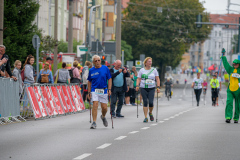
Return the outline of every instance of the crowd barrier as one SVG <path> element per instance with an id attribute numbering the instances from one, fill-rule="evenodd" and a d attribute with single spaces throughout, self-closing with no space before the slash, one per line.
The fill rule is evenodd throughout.
<path id="1" fill-rule="evenodd" d="M 5 124 L 6 122 L 11 123 L 14 121 L 16 121 L 20 122 L 19 118 L 20 119 L 24 120 L 20 115 L 19 91 L 19 82 L 9 78 L 0 78 L 0 124 Z"/>
<path id="2" fill-rule="evenodd" d="M 58 115 L 65 115 L 73 113 L 80 112 L 85 109 L 85 108 L 81 94 L 80 90 L 80 86 L 77 84 L 34 84 L 32 85 L 26 85 L 24 91 L 25 89 L 25 94 L 27 94 L 28 99 L 34 118 L 37 119 L 47 118 L 54 117 Z M 24 108 L 23 109 L 24 114 L 26 110 L 25 108 Z M 27 114 L 28 114 L 29 117 L 29 111 Z"/>

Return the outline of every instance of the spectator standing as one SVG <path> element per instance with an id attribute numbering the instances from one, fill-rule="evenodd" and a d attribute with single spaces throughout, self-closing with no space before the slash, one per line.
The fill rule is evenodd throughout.
<path id="1" fill-rule="evenodd" d="M 13 71 L 13 76 L 17 78 L 19 83 L 19 95 L 21 95 L 23 90 L 23 84 L 21 74 L 21 70 L 20 70 L 22 65 L 21 62 L 22 61 L 16 60 L 14 64 L 14 68 L 15 67 Z"/>
<path id="2" fill-rule="evenodd" d="M 92 63 L 88 61 L 87 62 L 86 60 L 85 65 L 82 70 L 82 75 L 83 89 L 83 99 L 84 103 L 87 98 L 87 95 L 88 91 L 87 86 L 88 80 L 87 80 L 89 73 L 89 71 L 92 65 Z"/>
<path id="3" fill-rule="evenodd" d="M 130 77 L 126 77 L 127 87 L 127 91 L 125 93 L 125 104 L 127 105 L 131 105 L 130 102 L 130 97 L 131 93 L 130 95 L 131 91 L 130 93 L 130 87 L 131 81 L 132 81 Z M 130 74 L 129 70 L 128 73 Z"/>
<path id="4" fill-rule="evenodd" d="M 69 72 L 68 70 L 65 62 L 63 62 L 62 65 L 62 69 L 58 69 L 55 74 L 54 76 L 55 78 L 55 82 L 60 83 L 64 83 L 69 84 L 70 82 L 70 77 Z"/>
<path id="5" fill-rule="evenodd" d="M 215 72 L 215 74 L 217 77 L 219 84 L 217 88 L 217 94 L 218 96 L 220 91 L 221 91 L 222 87 L 222 83 L 221 80 L 222 82 L 221 77 L 221 71 L 219 76 L 218 77 L 218 72 Z M 217 96 L 216 101 L 216 105 L 219 106 L 218 101 L 219 97 Z"/>
<path id="6" fill-rule="evenodd" d="M 2 64 L 7 63 L 7 59 L 6 58 L 2 58 L 4 59 L 0 60 L 0 68 L 1 66 L 2 65 L 4 65 Z"/>
<path id="7" fill-rule="evenodd" d="M 80 79 L 81 81 L 80 76 L 79 69 L 77 68 L 78 66 L 78 61 L 74 61 L 73 64 L 73 68 L 71 69 L 73 74 L 73 77 L 71 79 L 71 83 L 76 83 L 80 84 Z"/>
<path id="8" fill-rule="evenodd" d="M 0 45 L 0 59 L 1 61 L 4 60 L 2 61 L 6 63 L 3 63 L 0 67 L 0 77 L 4 77 L 4 71 L 6 70 L 10 77 L 11 78 L 13 78 L 16 82 L 17 78 L 12 75 L 10 63 L 9 58 L 10 57 L 6 54 L 5 53 L 6 47 L 4 45 Z"/>
<path id="9" fill-rule="evenodd" d="M 53 78 L 52 72 L 49 70 L 49 64 L 46 62 L 44 65 L 44 69 L 40 70 L 40 72 L 38 78 L 38 83 L 52 83 L 53 84 L 54 83 Z"/>
<path id="10" fill-rule="evenodd" d="M 34 72 L 33 67 L 32 65 L 34 64 L 34 60 L 35 60 L 33 56 L 31 55 L 29 55 L 26 60 L 24 66 L 24 83 L 27 87 L 29 84 L 33 84 L 35 82 L 34 77 Z M 27 107 L 28 109 L 28 104 L 27 95 L 25 92 L 24 97 L 23 109 L 24 111 Z"/>
<path id="11" fill-rule="evenodd" d="M 51 57 L 47 57 L 46 59 L 46 63 L 50 64 L 49 65 L 49 70 L 52 71 L 52 66 L 51 68 L 52 61 L 53 61 Z M 44 68 L 45 63 L 44 65 L 43 63 L 42 68 Z"/>
<path id="12" fill-rule="evenodd" d="M 112 90 L 111 101 L 111 108 L 112 116 L 116 118 L 117 117 L 121 118 L 125 117 L 121 114 L 121 111 L 123 103 L 124 94 L 127 90 L 127 86 L 126 77 L 129 77 L 129 74 L 126 69 L 121 68 L 121 64 L 122 64 L 120 60 L 116 60 L 115 63 L 115 67 L 110 69 L 110 71 L 112 79 L 112 87 L 111 92 Z M 115 112 L 115 108 L 117 100 L 118 98 L 118 101 L 116 113 Z"/>
<path id="13" fill-rule="evenodd" d="M 132 84 L 130 84 L 130 91 L 131 95 L 130 98 L 130 102 L 134 107 L 136 105 L 135 101 L 136 95 L 136 91 L 135 91 L 137 79 L 137 73 L 136 68 L 134 65 L 132 68 L 131 74 L 130 78 L 131 76 Z"/>

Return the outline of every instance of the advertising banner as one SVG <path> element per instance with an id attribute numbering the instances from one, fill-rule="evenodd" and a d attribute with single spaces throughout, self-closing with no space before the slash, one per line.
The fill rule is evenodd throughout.
<path id="1" fill-rule="evenodd" d="M 35 86 L 34 89 L 35 93 L 38 103 L 39 107 L 43 117 L 49 116 L 48 115 L 44 105 L 40 90 L 39 86 Z"/>
<path id="2" fill-rule="evenodd" d="M 63 107 L 65 113 L 68 113 L 68 110 L 64 95 L 63 94 L 61 86 L 57 86 L 57 90 L 59 94 L 60 98 L 60 102 L 62 103 L 62 107 Z"/>
<path id="3" fill-rule="evenodd" d="M 69 94 L 71 103 L 73 108 L 74 112 L 77 112 L 77 109 L 73 100 L 73 97 L 69 86 L 67 86 L 67 90 Z"/>
<path id="4" fill-rule="evenodd" d="M 59 114 L 64 114 L 64 112 L 61 105 L 58 95 L 57 91 L 55 86 L 51 86 L 52 93 L 56 104 L 56 108 L 57 108 Z"/>
<path id="5" fill-rule="evenodd" d="M 53 109 L 50 103 L 49 98 L 47 95 L 47 94 L 46 90 L 44 86 L 39 87 L 41 88 L 42 96 L 44 97 L 42 97 L 45 103 L 47 111 L 48 111 L 49 116 L 53 116 L 54 114 Z"/>
<path id="6" fill-rule="evenodd" d="M 41 112 L 39 108 L 38 103 L 36 98 L 32 87 L 27 87 L 26 90 L 27 90 L 28 98 L 30 102 L 31 107 L 32 107 L 35 118 L 36 119 L 41 118 L 42 116 Z"/>
<path id="7" fill-rule="evenodd" d="M 84 105 L 82 96 L 80 91 L 80 87 L 77 85 L 75 85 L 76 90 L 79 101 L 81 109 L 82 110 L 86 109 L 85 108 L 85 105 Z"/>

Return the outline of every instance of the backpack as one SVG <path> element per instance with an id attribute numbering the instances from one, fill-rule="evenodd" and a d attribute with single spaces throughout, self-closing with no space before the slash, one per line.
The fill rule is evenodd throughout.
<path id="1" fill-rule="evenodd" d="M 24 69 L 22 69 L 21 72 L 21 76 L 23 83 L 25 78 L 24 75 Z"/>
<path id="2" fill-rule="evenodd" d="M 87 84 L 87 80 L 89 72 L 89 71 L 88 67 L 87 69 L 85 69 L 82 76 L 83 84 Z"/>
<path id="3" fill-rule="evenodd" d="M 73 71 L 75 68 L 67 70 L 69 71 L 69 74 L 72 80 L 73 77 Z"/>
<path id="4" fill-rule="evenodd" d="M 49 76 L 48 78 L 49 74 L 41 74 L 41 83 L 49 83 Z"/>

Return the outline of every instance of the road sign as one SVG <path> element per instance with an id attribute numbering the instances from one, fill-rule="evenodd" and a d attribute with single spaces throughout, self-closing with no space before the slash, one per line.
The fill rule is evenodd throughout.
<path id="1" fill-rule="evenodd" d="M 116 42 L 111 42 L 113 41 L 108 42 L 106 41 L 104 42 L 105 50 L 105 54 L 111 54 L 115 55 L 116 47 Z"/>
<path id="2" fill-rule="evenodd" d="M 133 63 L 133 61 L 127 61 L 127 66 L 128 64 L 129 69 L 132 69 Z"/>
<path id="3" fill-rule="evenodd" d="M 135 63 L 136 68 L 141 68 L 142 66 L 142 61 L 138 60 L 136 60 Z"/>
<path id="4" fill-rule="evenodd" d="M 35 34 L 32 39 L 32 43 L 35 50 L 36 49 L 40 47 L 40 40 L 39 36 Z"/>
<path id="5" fill-rule="evenodd" d="M 79 57 L 83 54 L 85 54 L 88 50 L 87 46 L 86 48 L 85 45 L 77 45 L 77 57 Z"/>
<path id="6" fill-rule="evenodd" d="M 93 54 L 103 53 L 102 50 L 103 52 L 103 48 L 100 41 L 97 39 L 95 43 L 93 40 L 92 44 L 91 49 L 90 51 L 94 53 Z"/>

